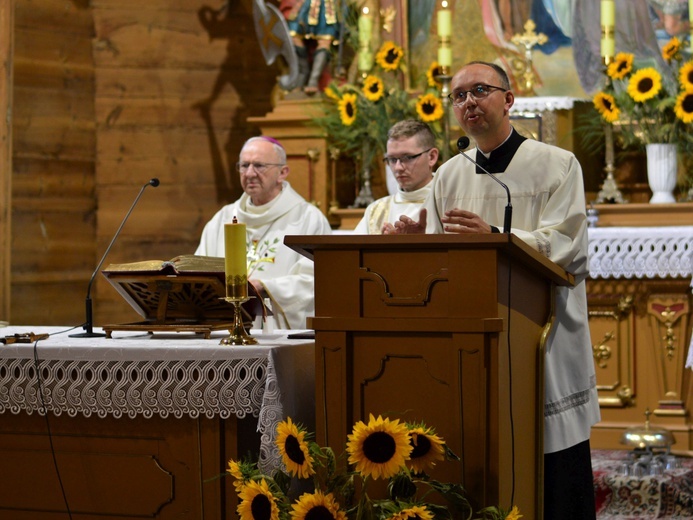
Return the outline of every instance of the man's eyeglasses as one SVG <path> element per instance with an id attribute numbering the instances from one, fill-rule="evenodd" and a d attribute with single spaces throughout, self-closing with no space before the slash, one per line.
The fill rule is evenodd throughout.
<path id="1" fill-rule="evenodd" d="M 236 162 L 236 170 L 241 173 L 245 174 L 249 169 L 252 165 L 253 170 L 258 174 L 263 174 L 270 168 L 274 166 L 284 166 L 284 164 L 278 163 L 271 163 L 249 162 Z"/>
<path id="2" fill-rule="evenodd" d="M 383 160 L 386 163 L 391 166 L 395 166 L 398 161 L 404 166 L 406 166 L 411 163 L 419 157 L 425 153 L 431 150 L 432 148 L 423 151 L 417 154 L 413 155 L 406 155 L 398 157 L 384 157 Z"/>
<path id="3" fill-rule="evenodd" d="M 469 94 L 476 100 L 487 98 L 494 90 L 499 90 L 507 93 L 507 89 L 496 86 L 484 84 L 479 84 L 469 90 L 462 90 L 453 92 L 447 96 L 452 103 L 453 106 L 462 106 L 467 100 Z"/>

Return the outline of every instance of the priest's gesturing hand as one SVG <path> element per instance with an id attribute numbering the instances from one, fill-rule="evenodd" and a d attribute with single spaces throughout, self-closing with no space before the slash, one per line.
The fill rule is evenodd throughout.
<path id="1" fill-rule="evenodd" d="M 450 233 L 457 233 L 461 234 L 474 233 L 492 233 L 491 226 L 484 221 L 475 213 L 456 208 L 454 209 L 446 211 L 444 215 L 441 219 L 445 232 Z"/>
<path id="2" fill-rule="evenodd" d="M 400 219 L 394 223 L 394 227 L 387 229 L 383 228 L 383 234 L 425 234 L 426 228 L 427 210 L 422 209 L 419 214 L 419 220 L 418 222 L 405 215 L 400 216 Z"/>

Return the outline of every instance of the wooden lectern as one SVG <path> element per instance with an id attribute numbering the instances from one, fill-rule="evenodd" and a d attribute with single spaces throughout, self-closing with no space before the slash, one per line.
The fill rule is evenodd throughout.
<path id="1" fill-rule="evenodd" d="M 308 323 L 316 332 L 316 434 L 318 443 L 325 443 L 341 454 L 355 421 L 367 421 L 369 413 L 415 422 L 422 421 L 435 428 L 461 460 L 439 462 L 431 473 L 437 480 L 461 482 L 472 499 L 474 507 L 518 505 L 525 518 L 543 518 L 543 351 L 552 320 L 554 285 L 573 285 L 573 277 L 511 234 L 492 234 L 471 236 L 443 235 L 349 236 L 286 236 L 285 244 L 315 261 L 315 317 Z"/>

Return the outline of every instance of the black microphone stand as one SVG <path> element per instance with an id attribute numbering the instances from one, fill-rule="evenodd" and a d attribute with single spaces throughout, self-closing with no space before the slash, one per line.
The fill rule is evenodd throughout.
<path id="1" fill-rule="evenodd" d="M 511 228 L 512 214 L 511 194 L 507 185 L 498 179 L 495 175 L 491 173 L 465 153 L 464 150 L 469 145 L 470 141 L 468 137 L 463 136 L 459 138 L 457 144 L 459 153 L 469 161 L 476 165 L 479 168 L 486 174 L 503 187 L 506 192 L 507 198 L 507 204 L 505 208 L 504 218 L 503 233 L 510 233 Z"/>
<path id="2" fill-rule="evenodd" d="M 86 322 L 82 327 L 86 332 L 68 335 L 69 337 L 82 338 L 105 337 L 105 333 L 93 332 L 93 317 L 91 293 L 92 285 L 97 274 L 130 215 L 144 191 L 146 187 L 150 185 L 156 188 L 159 184 L 158 178 L 154 178 L 143 185 L 139 193 L 121 223 L 91 277 L 88 286 L 86 300 Z"/>

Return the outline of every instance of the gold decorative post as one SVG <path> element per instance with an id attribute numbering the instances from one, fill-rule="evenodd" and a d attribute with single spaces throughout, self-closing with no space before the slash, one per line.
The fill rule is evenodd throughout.
<path id="1" fill-rule="evenodd" d="M 535 95 L 534 90 L 534 86 L 536 79 L 533 69 L 533 64 L 532 51 L 533 47 L 546 43 L 548 39 L 544 33 L 535 33 L 536 25 L 531 19 L 528 19 L 524 26 L 525 32 L 521 34 L 516 34 L 511 38 L 511 42 L 515 45 L 524 47 L 524 61 L 521 66 L 523 84 L 520 89 L 522 94 L 530 96 Z"/>
<path id="2" fill-rule="evenodd" d="M 319 160 L 320 154 L 320 149 L 315 147 L 307 149 L 306 156 L 308 160 L 309 173 L 308 186 L 308 199 L 310 203 L 314 205 L 319 207 L 319 203 L 315 201 L 314 194 L 315 172 L 315 164 Z"/>
<path id="3" fill-rule="evenodd" d="M 331 199 L 329 203 L 329 210 L 330 214 L 335 210 L 339 209 L 339 203 L 337 199 L 337 162 L 340 155 L 340 151 L 337 147 L 331 146 L 328 150 L 330 158 L 331 178 Z"/>
<path id="4" fill-rule="evenodd" d="M 447 161 L 450 157 L 450 109 L 451 103 L 449 98 L 451 81 L 452 77 L 449 72 L 449 68 L 445 67 L 440 67 L 441 73 L 436 76 L 437 81 L 441 83 L 440 97 L 441 99 L 443 110 L 443 145 L 441 151 L 441 157 L 443 162 Z"/>

